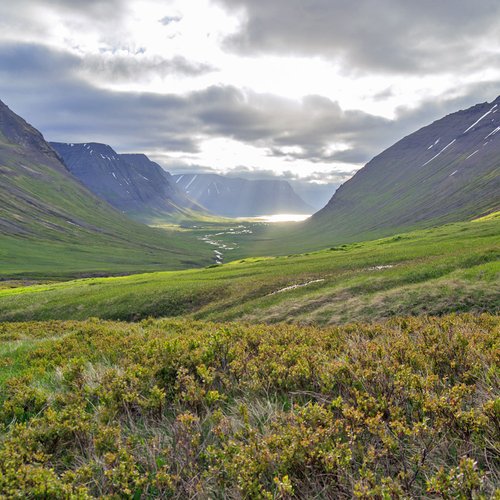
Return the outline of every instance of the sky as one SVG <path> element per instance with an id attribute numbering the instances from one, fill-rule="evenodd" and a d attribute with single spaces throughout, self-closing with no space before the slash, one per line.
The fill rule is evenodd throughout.
<path id="1" fill-rule="evenodd" d="M 370 159 L 406 135 L 447 114 L 497 97 L 500 93 L 500 1 L 491 0 L 285 0 L 18 0 L 0 2 L 0 99 L 54 141 L 107 143 L 119 152 L 143 152 L 173 173 L 213 171 L 253 178 L 279 177 L 323 186 L 323 193 L 349 178 Z"/>

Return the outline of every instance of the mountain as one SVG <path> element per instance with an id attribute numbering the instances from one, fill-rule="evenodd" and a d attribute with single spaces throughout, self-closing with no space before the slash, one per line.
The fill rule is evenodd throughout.
<path id="1" fill-rule="evenodd" d="M 180 234 L 155 230 L 131 220 L 88 191 L 68 170 L 57 153 L 44 139 L 40 133 L 0 101 L 0 278 L 40 273 L 54 275 L 105 274 L 111 272 L 126 272 L 152 269 L 179 268 L 210 261 L 209 257 L 190 240 Z"/>
<path id="2" fill-rule="evenodd" d="M 451 114 L 407 136 L 377 156 L 337 190 L 327 205 L 305 224 L 310 233 L 327 232 L 332 241 L 351 241 L 392 234 L 408 228 L 428 227 L 456 221 L 465 221 L 500 209 L 500 97 L 491 103 L 483 103 Z"/>
<path id="3" fill-rule="evenodd" d="M 183 174 L 173 176 L 176 184 L 184 190 L 188 196 L 215 214 L 232 217 L 237 217 L 267 215 L 283 213 L 301 213 L 308 214 L 315 211 L 297 195 L 287 181 L 279 180 L 250 180 L 213 174 Z"/>
<path id="4" fill-rule="evenodd" d="M 144 154 L 118 154 L 110 146 L 97 143 L 76 144 L 72 143 L 54 143 L 50 145 L 57 151 L 72 174 L 76 177 L 92 192 L 109 203 L 116 208 L 141 221 L 172 214 L 187 213 L 191 210 L 203 210 L 200 206 L 187 198 L 182 190 L 178 188 L 172 180 L 172 176 Z"/>
<path id="5" fill-rule="evenodd" d="M 326 205 L 340 184 L 328 183 L 324 184 L 298 179 L 294 179 L 288 181 L 298 196 L 314 209 L 314 212 L 318 211 Z"/>

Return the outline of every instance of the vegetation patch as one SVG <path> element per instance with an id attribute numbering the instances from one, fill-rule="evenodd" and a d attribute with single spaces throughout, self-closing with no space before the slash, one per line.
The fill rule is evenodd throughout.
<path id="1" fill-rule="evenodd" d="M 499 296 L 500 251 L 498 240 L 500 219 L 491 218 L 481 221 L 456 224 L 408 233 L 399 238 L 389 238 L 346 246 L 344 251 L 325 251 L 271 258 L 249 258 L 210 268 L 172 272 L 163 272 L 108 278 L 87 278 L 68 282 L 0 289 L 0 320 L 15 321 L 59 319 L 84 319 L 92 317 L 115 320 L 137 321 L 149 317 L 186 316 L 217 321 L 239 320 L 263 322 L 281 321 L 322 324 L 378 320 L 397 315 L 420 314 L 446 314 L 454 311 L 471 312 L 498 312 Z"/>
<path id="2" fill-rule="evenodd" d="M 321 494 L 328 498 L 393 498 L 402 497 L 475 498 L 499 495 L 498 430 L 500 411 L 498 365 L 499 317 L 463 315 L 393 319 L 382 324 L 354 324 L 333 328 L 202 323 L 184 320 L 147 320 L 132 324 L 93 319 L 83 322 L 10 323 L 0 325 L 0 361 L 11 365 L 9 377 L 1 383 L 0 491 L 5 498 L 145 498 L 156 496 L 167 498 L 305 498 Z M 26 345 L 22 357 L 17 354 L 18 345 Z"/>

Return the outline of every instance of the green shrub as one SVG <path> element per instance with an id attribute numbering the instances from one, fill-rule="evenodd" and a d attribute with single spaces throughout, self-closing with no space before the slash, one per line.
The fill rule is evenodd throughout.
<path id="1" fill-rule="evenodd" d="M 82 322 L 17 323 L 2 325 L 2 343 L 34 339 L 27 356 L 16 364 L 16 370 L 1 388 L 0 492 L 6 498 L 195 498 L 305 498 L 321 494 L 327 497 L 389 498 L 412 497 L 474 498 L 498 496 L 498 428 L 500 412 L 498 367 L 500 339 L 499 318 L 486 315 L 451 315 L 439 318 L 394 318 L 382 324 L 354 324 L 333 328 L 203 323 L 183 320 L 147 320 L 133 324 L 93 320 Z"/>

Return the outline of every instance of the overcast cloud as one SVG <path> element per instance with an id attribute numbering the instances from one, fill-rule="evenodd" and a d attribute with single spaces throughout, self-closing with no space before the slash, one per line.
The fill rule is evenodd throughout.
<path id="1" fill-rule="evenodd" d="M 297 54 L 309 56 L 318 56 L 341 61 L 345 71 L 372 71 L 399 73 L 444 72 L 477 68 L 498 56 L 498 46 L 500 39 L 500 3 L 495 0 L 426 0 L 412 1 L 390 0 L 309 0 L 217 0 L 222 4 L 239 12 L 245 20 L 242 29 L 237 33 L 227 38 L 226 43 L 232 49 L 247 53 L 262 53 Z"/>
<path id="2" fill-rule="evenodd" d="M 85 2 L 62 0 L 21 0 L 0 3 L 0 98 L 44 133 L 48 140 L 75 142 L 106 142 L 121 152 L 146 152 L 169 169 L 202 171 L 209 168 L 254 178 L 274 176 L 339 185 L 367 161 L 405 135 L 450 112 L 496 98 L 500 91 L 500 3 L 492 0 L 454 0 L 406 2 L 395 0 L 276 0 L 269 2 L 262 0 L 92 0 Z"/>
<path id="3" fill-rule="evenodd" d="M 105 136 L 119 150 L 165 148 L 171 151 L 197 153 L 199 142 L 206 138 L 225 137 L 263 148 L 267 155 L 281 157 L 289 161 L 300 158 L 315 161 L 334 162 L 336 157 L 349 157 L 348 151 L 360 150 L 356 140 L 362 132 L 365 136 L 364 144 L 378 143 L 383 129 L 392 125 L 388 120 L 355 110 L 343 111 L 337 102 L 318 96 L 306 96 L 299 102 L 273 95 L 265 95 L 228 86 L 214 86 L 184 95 L 129 92 L 116 92 L 96 88 L 78 78 L 80 66 L 78 57 L 36 46 L 15 45 L 0 47 L 0 91 L 11 96 L 19 105 L 17 111 L 30 120 L 50 137 L 60 140 L 70 135 L 72 141 L 97 141 Z M 328 151 L 328 144 L 341 140 L 346 149 L 337 153 Z"/>

